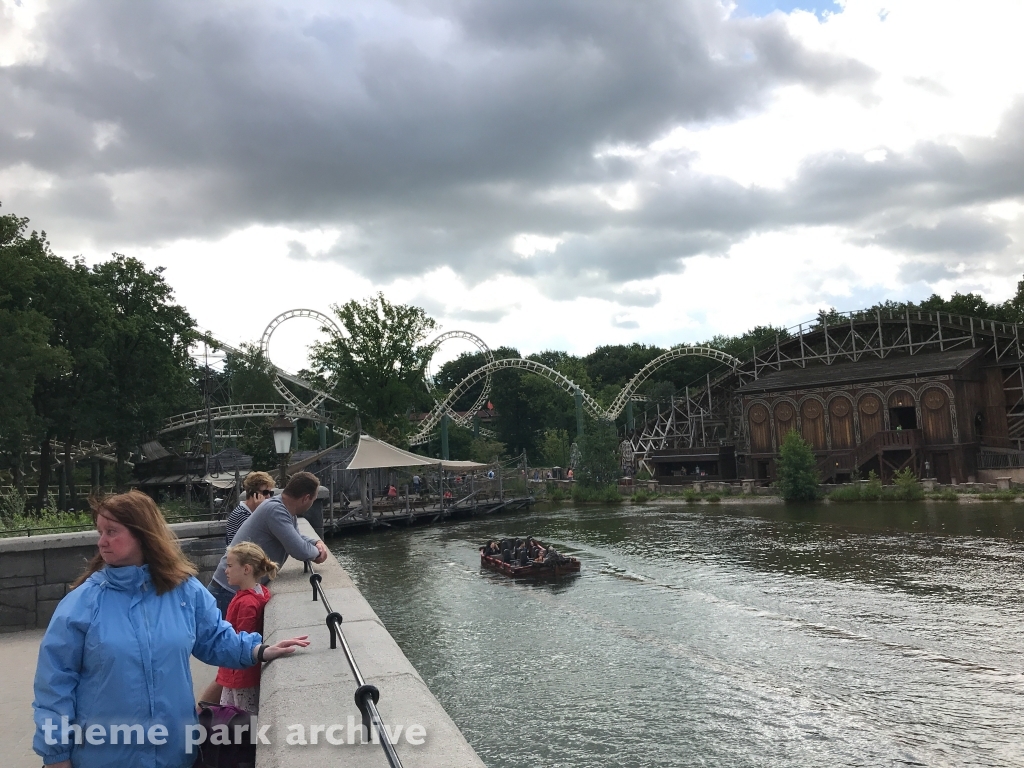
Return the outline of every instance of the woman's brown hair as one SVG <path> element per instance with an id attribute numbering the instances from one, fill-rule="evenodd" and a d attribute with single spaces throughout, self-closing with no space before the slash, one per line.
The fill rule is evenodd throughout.
<path id="1" fill-rule="evenodd" d="M 198 573 L 197 569 L 183 554 L 177 539 L 171 531 L 154 501 L 144 493 L 132 490 L 126 493 L 90 499 L 94 522 L 100 514 L 125 526 L 141 546 L 144 564 L 149 565 L 149 573 L 158 594 L 168 592 Z M 92 574 L 104 568 L 106 564 L 98 552 L 90 561 L 85 570 L 71 587 L 78 587 Z"/>

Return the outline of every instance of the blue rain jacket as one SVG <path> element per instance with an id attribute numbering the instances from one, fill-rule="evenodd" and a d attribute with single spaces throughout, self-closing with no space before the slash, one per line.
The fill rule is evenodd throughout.
<path id="1" fill-rule="evenodd" d="M 194 577 L 172 590 L 157 596 L 146 565 L 103 568 L 66 596 L 57 607 L 41 643 L 35 679 L 34 715 L 36 730 L 33 747 L 47 765 L 69 759 L 76 768 L 109 768 L 116 765 L 135 768 L 185 768 L 193 764 L 196 754 L 185 753 L 186 728 L 197 723 L 189 659 L 191 655 L 212 666 L 239 668 L 251 666 L 253 649 L 262 641 L 259 634 L 236 631 L 222 618 L 211 593 Z M 142 745 L 137 744 L 138 729 L 131 733 L 127 746 L 124 730 L 117 732 L 117 744 L 112 744 L 111 725 L 141 725 L 147 737 Z M 62 743 L 62 717 L 82 727 L 83 744 L 74 744 L 75 732 L 69 731 L 68 744 Z M 105 743 L 97 746 L 86 740 L 90 724 L 105 728 Z M 167 729 L 166 745 L 150 744 L 150 728 L 158 741 L 160 724 Z M 44 727 L 48 720 L 58 726 L 49 736 L 59 743 L 47 745 Z"/>

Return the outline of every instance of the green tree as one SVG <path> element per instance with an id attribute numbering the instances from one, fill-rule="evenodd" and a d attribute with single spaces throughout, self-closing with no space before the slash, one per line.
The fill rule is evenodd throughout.
<path id="1" fill-rule="evenodd" d="M 584 436 L 578 442 L 580 453 L 580 462 L 574 475 L 577 483 L 585 487 L 600 488 L 615 484 L 621 472 L 621 465 L 619 448 L 620 440 L 613 423 L 605 420 L 596 420 L 587 418 L 585 422 Z"/>
<path id="2" fill-rule="evenodd" d="M 379 436 L 400 436 L 409 430 L 407 414 L 425 390 L 422 380 L 425 367 L 433 349 L 423 343 L 437 325 L 420 307 L 390 303 L 381 292 L 360 302 L 355 300 L 332 308 L 346 334 L 312 346 L 312 359 L 315 372 L 324 378 L 336 380 L 335 394 L 340 401 L 353 403 L 362 415 L 363 429 Z"/>
<path id="3" fill-rule="evenodd" d="M 811 501 L 817 498 L 820 479 L 811 445 L 794 430 L 790 430 L 784 437 L 781 445 L 777 464 L 778 482 L 783 498 L 787 501 Z"/>
<path id="4" fill-rule="evenodd" d="M 108 302 L 111 309 L 110 329 L 105 338 L 104 351 L 106 359 L 102 406 L 102 416 L 106 434 L 116 442 L 117 460 L 117 483 L 123 486 L 127 482 L 126 460 L 136 445 L 157 431 L 166 417 L 198 405 L 192 384 L 194 365 L 189 353 L 190 346 L 197 338 L 194 321 L 187 311 L 173 301 L 173 291 L 163 278 L 163 267 L 148 271 L 141 261 L 115 253 L 110 260 L 93 267 L 93 280 Z"/>
<path id="5" fill-rule="evenodd" d="M 28 220 L 11 215 L 2 215 L 0 219 L 0 275 L 4 276 L 0 288 L 0 425 L 0 461 L 12 474 L 17 488 L 22 491 L 24 472 L 23 455 L 28 437 L 41 431 L 44 425 L 36 412 L 34 401 L 37 384 L 55 379 L 69 368 L 69 357 L 64 350 L 51 344 L 52 322 L 39 308 L 38 291 L 44 280 L 38 261 L 49 253 L 44 238 L 35 233 L 26 236 Z"/>
<path id="6" fill-rule="evenodd" d="M 254 343 L 243 343 L 239 349 L 239 353 L 229 353 L 225 358 L 224 372 L 228 379 L 229 398 L 231 404 L 264 403 L 278 403 L 284 400 L 273 385 L 273 366 L 266 358 L 258 345 Z"/>
<path id="7" fill-rule="evenodd" d="M 106 394 L 104 376 L 107 366 L 105 343 L 110 332 L 111 308 L 107 299 L 94 283 L 90 271 L 80 259 L 69 263 L 46 249 L 36 259 L 43 277 L 36 295 L 36 306 L 46 313 L 51 322 L 50 345 L 67 353 L 68 365 L 60 376 L 41 379 L 37 382 L 35 397 L 36 411 L 43 424 L 44 430 L 40 451 L 40 472 L 36 505 L 40 511 L 45 507 L 50 475 L 51 440 L 56 439 L 64 443 L 63 473 L 68 482 L 70 505 L 76 507 L 72 453 L 74 445 L 82 438 L 103 438 L 104 425 L 100 421 L 103 411 L 101 404 Z"/>
<path id="8" fill-rule="evenodd" d="M 548 466 L 567 467 L 569 463 L 571 443 L 568 431 L 564 429 L 549 429 L 544 431 L 544 436 L 540 448 L 540 459 Z"/>
<path id="9" fill-rule="evenodd" d="M 470 460 L 482 463 L 489 463 L 494 462 L 496 458 L 500 458 L 506 455 L 506 448 L 504 444 L 499 441 L 493 440 L 483 437 L 479 437 L 473 439 L 470 445 L 469 458 Z"/>

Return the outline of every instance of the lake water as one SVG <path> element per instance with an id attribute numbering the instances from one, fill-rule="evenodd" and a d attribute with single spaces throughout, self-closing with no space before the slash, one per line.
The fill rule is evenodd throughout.
<path id="1" fill-rule="evenodd" d="M 569 507 L 335 539 L 331 547 L 442 704 L 490 768 L 541 766 L 1024 766 L 1024 504 L 921 504 L 818 506 L 667 506 Z M 485 539 L 531 534 L 583 560 L 582 575 L 558 582 L 516 582 L 480 568 L 477 548 Z"/>

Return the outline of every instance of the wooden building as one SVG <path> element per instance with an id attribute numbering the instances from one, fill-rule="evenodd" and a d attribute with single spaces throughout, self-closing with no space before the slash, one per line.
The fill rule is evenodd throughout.
<path id="1" fill-rule="evenodd" d="M 931 476 L 945 483 L 1024 473 L 1024 358 L 1020 342 L 1024 330 L 1016 325 L 930 312 L 875 311 L 828 316 L 780 335 L 770 349 L 752 351 L 750 357 L 685 395 L 659 425 L 645 425 L 641 439 L 634 438 L 634 449 L 652 473 L 681 447 L 695 454 L 735 450 L 735 478 L 775 479 L 779 447 L 784 436 L 793 429 L 813 447 L 823 481 L 841 482 L 864 477 L 873 470 L 887 482 L 898 469 L 910 468 L 918 477 Z"/>

